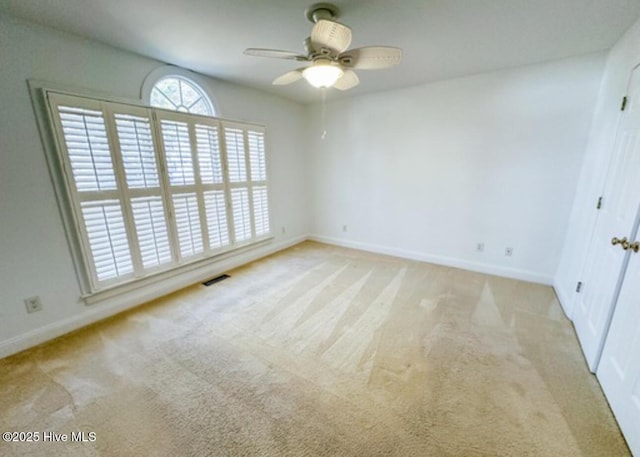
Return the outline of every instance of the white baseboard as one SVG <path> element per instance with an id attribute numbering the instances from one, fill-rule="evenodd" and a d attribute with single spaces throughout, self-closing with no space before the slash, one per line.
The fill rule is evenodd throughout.
<path id="1" fill-rule="evenodd" d="M 553 286 L 553 278 L 549 276 L 535 272 L 498 266 L 490 264 L 469 261 L 457 258 L 435 255 L 365 243 L 354 241 L 311 234 L 308 238 L 310 240 L 343 247 L 352 248 L 375 253 L 388 255 L 462 269 L 493 275 L 546 285 Z"/>
<path id="2" fill-rule="evenodd" d="M 553 287 L 565 315 L 569 320 L 572 320 L 572 314 L 573 304 L 569 297 L 565 292 L 565 288 L 561 287 L 557 282 L 554 282 Z"/>
<path id="3" fill-rule="evenodd" d="M 306 234 L 276 243 L 271 243 L 261 248 L 248 251 L 213 264 L 204 266 L 153 285 L 142 287 L 122 296 L 114 297 L 103 302 L 85 307 L 81 314 L 56 321 L 4 341 L 0 342 L 0 358 L 6 357 L 112 316 L 172 292 L 225 272 L 300 243 L 308 239 Z"/>

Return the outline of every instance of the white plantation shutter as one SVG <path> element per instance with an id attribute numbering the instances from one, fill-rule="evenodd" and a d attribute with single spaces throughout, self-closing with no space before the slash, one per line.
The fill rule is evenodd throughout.
<path id="1" fill-rule="evenodd" d="M 245 241 L 251 237 L 251 219 L 249 203 L 249 192 L 247 188 L 235 188 L 231 190 L 233 219 L 234 223 L 234 235 L 236 241 Z"/>
<path id="2" fill-rule="evenodd" d="M 183 260 L 199 256 L 205 252 L 205 240 L 203 236 L 203 225 L 206 223 L 203 218 L 203 196 L 199 185 L 201 181 L 197 172 L 197 164 L 194 159 L 194 153 L 196 146 L 193 142 L 193 117 L 185 114 L 164 112 L 159 114 L 164 158 L 167 165 L 167 172 L 169 180 L 169 188 L 173 210 L 173 221 L 178 240 L 179 256 Z"/>
<path id="3" fill-rule="evenodd" d="M 253 129 L 247 131 L 251 179 L 251 188 L 253 203 L 253 230 L 256 237 L 260 237 L 270 233 L 269 207 L 268 201 L 266 161 L 265 142 L 265 136 L 263 131 Z"/>
<path id="4" fill-rule="evenodd" d="M 156 188 L 160 187 L 150 121 L 148 117 L 135 116 L 116 113 L 115 119 L 120 146 L 120 150 L 125 171 L 128 188 Z"/>
<path id="5" fill-rule="evenodd" d="M 82 192 L 112 190 L 116 190 L 116 183 L 103 114 L 101 110 L 85 109 L 79 107 L 59 105 L 57 108 L 67 150 L 67 156 L 77 191 Z"/>
<path id="6" fill-rule="evenodd" d="M 246 156 L 244 138 L 244 132 L 239 128 L 226 127 L 225 130 L 225 140 L 227 155 L 229 179 L 230 183 L 241 183 L 247 181 L 246 160 Z"/>
<path id="7" fill-rule="evenodd" d="M 264 128 L 238 122 L 222 121 L 215 118 L 155 109 L 45 91 L 48 101 L 66 186 L 78 238 L 91 288 L 90 293 L 223 252 L 264 238 L 270 234 L 269 206 Z"/>
<path id="8" fill-rule="evenodd" d="M 119 200 L 106 200 L 108 201 L 85 202 L 81 203 L 83 217 L 95 267 L 95 273 L 99 282 L 127 275 L 133 272 L 133 266 L 121 207 Z"/>
<path id="9" fill-rule="evenodd" d="M 61 151 L 63 168 L 67 171 L 68 187 L 75 211 L 86 262 L 90 269 L 88 276 L 95 289 L 101 284 L 107 284 L 134 277 L 134 263 L 131 253 L 129 232 L 126 228 L 126 221 L 113 153 L 113 145 L 109 136 L 103 103 L 93 100 L 77 99 L 73 97 L 51 95 L 49 99 L 53 113 L 54 127 L 58 137 L 58 144 Z"/>
<path id="10" fill-rule="evenodd" d="M 253 180 L 251 176 L 255 174 L 259 179 L 255 182 L 266 186 L 266 159 L 260 151 L 264 151 L 264 137 L 263 132 L 237 123 L 224 122 L 224 135 L 227 158 L 234 242 L 243 243 L 269 233 L 268 213 L 260 216 L 260 233 L 256 228 L 256 214 L 253 206 L 256 200 L 253 195 Z"/>
<path id="11" fill-rule="evenodd" d="M 204 198 L 210 247 L 213 249 L 221 248 L 230 244 L 230 240 L 228 230 L 225 196 L 225 192 L 221 190 L 204 191 Z"/>
<path id="12" fill-rule="evenodd" d="M 133 220 L 133 226 L 131 230 L 135 236 L 135 243 L 133 247 L 134 261 L 137 265 L 138 275 L 142 276 L 143 272 L 170 264 L 173 259 L 170 245 L 166 211 L 164 201 L 164 193 L 161 186 L 156 147 L 153 136 L 151 112 L 143 108 L 137 108 L 126 105 L 107 103 L 108 113 L 114 118 L 117 141 L 117 148 L 124 172 L 123 193 Z"/>
<path id="13" fill-rule="evenodd" d="M 255 182 L 262 181 L 266 181 L 266 163 L 264 139 L 264 133 L 256 131 L 248 131 L 247 135 L 248 139 L 251 176 L 251 181 Z"/>
<path id="14" fill-rule="evenodd" d="M 265 186 L 255 186 L 253 189 L 253 198 L 254 220 L 254 227 L 256 236 L 262 236 L 270 232 L 267 187 Z"/>
<path id="15" fill-rule="evenodd" d="M 175 222 L 177 229 L 180 252 L 183 258 L 190 257 L 202 253 L 204 249 L 202 238 L 202 233 L 200 223 L 199 208 L 195 192 L 187 194 L 174 194 L 173 201 Z"/>
<path id="16" fill-rule="evenodd" d="M 218 126 L 201 125 L 197 124 L 195 128 L 197 142 L 198 160 L 203 184 L 223 184 L 223 167 L 218 130 Z"/>
<path id="17" fill-rule="evenodd" d="M 135 251 L 140 270 L 148 270 L 169 264 L 172 260 L 171 248 L 167 226 L 167 215 L 164 204 L 151 121 L 151 116 L 148 110 L 113 104 L 109 104 L 115 124 L 120 156 L 126 180 L 123 185 L 133 219 L 133 230 L 136 242 Z"/>
<path id="18" fill-rule="evenodd" d="M 161 197 L 153 196 L 149 197 L 134 198 L 131 202 L 139 248 L 143 267 L 147 269 L 155 267 L 171 262 L 172 258 L 168 231 L 166 221 L 163 201 Z"/>
<path id="19" fill-rule="evenodd" d="M 203 193 L 209 249 L 213 251 L 218 250 L 230 245 L 231 239 L 229 233 L 225 185 L 225 171 L 218 124 L 204 124 L 200 122 L 194 124 L 199 169 Z"/>
<path id="20" fill-rule="evenodd" d="M 165 156 L 170 183 L 172 186 L 185 185 L 193 185 L 195 181 L 192 154 L 188 128 L 188 124 L 185 122 L 172 121 L 162 119 L 161 125 Z"/>

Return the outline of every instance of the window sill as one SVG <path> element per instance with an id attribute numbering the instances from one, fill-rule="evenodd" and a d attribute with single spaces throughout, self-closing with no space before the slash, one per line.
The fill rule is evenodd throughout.
<path id="1" fill-rule="evenodd" d="M 274 236 L 269 235 L 261 239 L 255 240 L 250 243 L 237 246 L 231 249 L 209 257 L 203 258 L 166 270 L 152 274 L 143 278 L 138 278 L 90 293 L 80 296 L 86 305 L 91 305 L 110 298 L 147 286 L 160 282 L 170 277 L 191 271 L 229 258 L 244 252 L 266 245 L 274 240 Z"/>

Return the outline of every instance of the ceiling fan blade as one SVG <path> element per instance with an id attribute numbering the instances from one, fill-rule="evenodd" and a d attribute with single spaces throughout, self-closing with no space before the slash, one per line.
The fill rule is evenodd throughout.
<path id="1" fill-rule="evenodd" d="M 302 72 L 305 68 L 301 68 L 288 72 L 276 78 L 272 83 L 274 85 L 287 85 L 297 81 L 302 78 Z"/>
<path id="2" fill-rule="evenodd" d="M 244 52 L 245 55 L 252 56 L 284 59 L 300 61 L 309 61 L 308 57 L 289 51 L 271 49 L 255 48 L 247 48 Z"/>
<path id="3" fill-rule="evenodd" d="M 402 50 L 396 47 L 380 46 L 369 46 L 349 50 L 343 53 L 339 56 L 339 60 L 342 65 L 349 68 L 358 69 L 381 69 L 390 67 L 399 64 L 402 58 Z"/>
<path id="4" fill-rule="evenodd" d="M 342 91 L 350 89 L 358 85 L 360 81 L 358 77 L 354 71 L 350 70 L 345 70 L 343 76 L 337 80 L 333 87 L 337 89 Z"/>
<path id="5" fill-rule="evenodd" d="M 312 29 L 310 38 L 313 49 L 319 51 L 323 48 L 327 48 L 337 53 L 341 53 L 347 49 L 351 43 L 352 37 L 352 33 L 350 28 L 342 24 L 332 21 L 323 19 L 316 22 Z"/>

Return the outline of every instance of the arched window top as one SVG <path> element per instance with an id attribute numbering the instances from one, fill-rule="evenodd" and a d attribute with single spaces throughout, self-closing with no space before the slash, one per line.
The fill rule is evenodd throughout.
<path id="1" fill-rule="evenodd" d="M 150 106 L 202 115 L 214 116 L 214 111 L 211 103 L 204 91 L 196 84 L 184 78 L 178 76 L 170 77 L 161 78 L 154 86 L 151 91 L 150 98 Z"/>
<path id="2" fill-rule="evenodd" d="M 154 107 L 202 115 L 213 116 L 217 114 L 210 96 L 203 85 L 196 82 L 197 76 L 176 67 L 163 67 L 152 72 L 146 79 L 142 89 L 142 97 L 145 102 Z"/>

